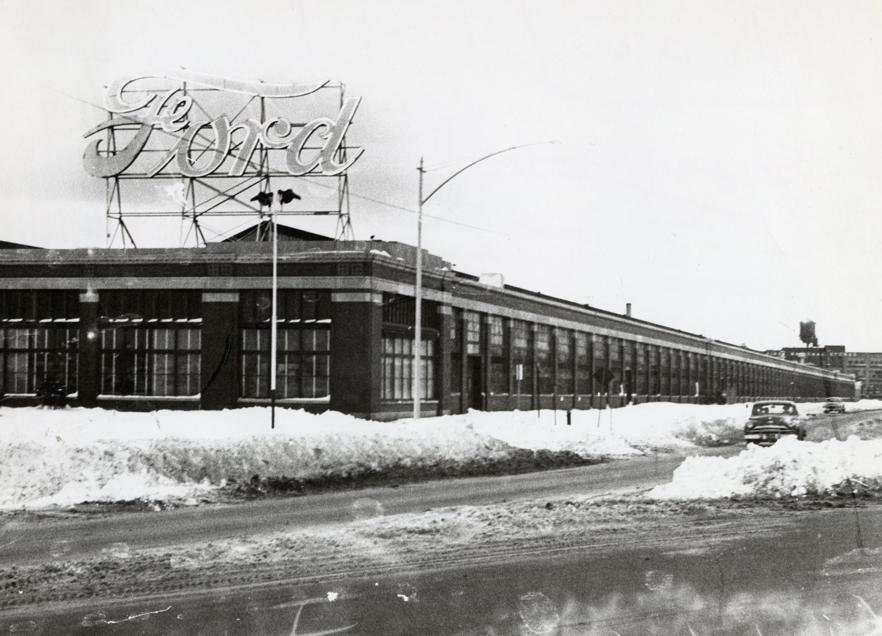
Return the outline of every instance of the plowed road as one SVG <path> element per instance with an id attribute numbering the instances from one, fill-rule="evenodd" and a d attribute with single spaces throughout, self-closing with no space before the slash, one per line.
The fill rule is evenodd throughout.
<path id="1" fill-rule="evenodd" d="M 459 505 L 478 505 L 497 502 L 580 493 L 584 495 L 634 492 L 669 480 L 674 470 L 683 460 L 682 454 L 630 459 L 574 468 L 508 476 L 456 479 L 297 497 L 264 499 L 231 505 L 183 508 L 156 513 L 130 513 L 89 516 L 46 517 L 33 515 L 20 518 L 5 540 L 15 542 L 0 549 L 0 566 L 44 562 L 53 544 L 63 541 L 67 558 L 79 558 L 99 554 L 110 545 L 123 542 L 133 549 L 212 541 L 255 533 L 264 533 L 350 521 L 358 515 L 360 504 L 377 502 L 386 516 Z M 741 447 L 697 450 L 706 454 L 735 454 Z"/>

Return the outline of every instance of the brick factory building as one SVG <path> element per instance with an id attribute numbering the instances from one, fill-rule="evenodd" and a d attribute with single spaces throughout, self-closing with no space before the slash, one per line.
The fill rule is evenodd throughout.
<path id="1" fill-rule="evenodd" d="M 235 241 L 212 243 L 200 248 L 52 250 L 12 246 L 0 252 L 0 404 L 34 404 L 47 386 L 66 393 L 73 404 L 131 409 L 182 408 L 217 409 L 269 403 L 269 336 L 272 252 L 270 243 L 259 242 L 246 232 Z M 702 402 L 769 397 L 818 398 L 853 395 L 854 379 L 835 370 L 816 368 L 667 327 L 453 271 L 443 259 L 424 252 L 423 363 L 423 415 L 463 412 L 470 408 L 489 410 L 590 407 L 649 401 Z M 405 244 L 375 241 L 333 241 L 288 228 L 279 229 L 278 404 L 315 410 L 331 409 L 377 420 L 410 415 L 416 249 Z"/>

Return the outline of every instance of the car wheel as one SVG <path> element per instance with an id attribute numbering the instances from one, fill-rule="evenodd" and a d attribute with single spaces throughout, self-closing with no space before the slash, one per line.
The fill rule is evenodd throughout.
<path id="1" fill-rule="evenodd" d="M 799 429 L 797 434 L 797 438 L 800 442 L 805 440 L 807 434 L 805 429 Z"/>

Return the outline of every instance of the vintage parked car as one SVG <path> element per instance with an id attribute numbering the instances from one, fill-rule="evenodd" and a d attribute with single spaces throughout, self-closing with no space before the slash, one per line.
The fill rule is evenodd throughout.
<path id="1" fill-rule="evenodd" d="M 780 400 L 759 401 L 753 404 L 751 415 L 744 428 L 745 443 L 767 446 L 772 445 L 783 436 L 794 435 L 800 440 L 806 439 L 806 432 L 803 420 L 793 402 Z"/>
<path id="2" fill-rule="evenodd" d="M 840 397 L 829 397 L 823 406 L 823 413 L 846 413 L 846 406 L 844 400 Z"/>

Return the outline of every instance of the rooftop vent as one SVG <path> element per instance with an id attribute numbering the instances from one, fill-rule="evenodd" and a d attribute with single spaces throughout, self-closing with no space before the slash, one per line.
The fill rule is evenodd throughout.
<path id="1" fill-rule="evenodd" d="M 483 285 L 498 288 L 504 288 L 504 276 L 500 273 L 484 273 L 479 275 L 478 283 Z"/>

